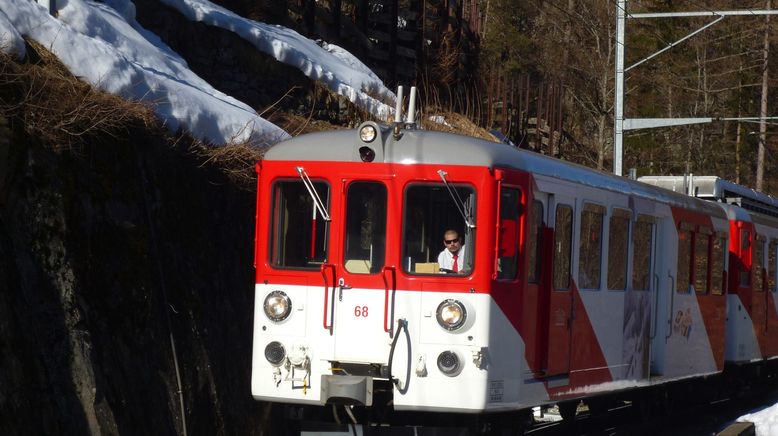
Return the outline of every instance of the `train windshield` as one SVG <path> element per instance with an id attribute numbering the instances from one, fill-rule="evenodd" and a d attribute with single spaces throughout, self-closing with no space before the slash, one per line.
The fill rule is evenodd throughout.
<path id="1" fill-rule="evenodd" d="M 410 185 L 405 192 L 403 248 L 403 267 L 406 272 L 418 274 L 448 274 L 469 275 L 473 269 L 474 261 L 475 226 L 467 223 L 466 218 L 474 225 L 476 198 L 474 189 L 467 185 L 435 183 Z"/>
<path id="2" fill-rule="evenodd" d="M 379 273 L 384 264 L 386 232 L 387 198 L 387 190 L 383 184 L 375 182 L 354 182 L 348 186 L 347 195 L 345 253 L 345 269 L 351 273 L 364 274 Z"/>
<path id="3" fill-rule="evenodd" d="M 309 188 L 315 191 L 328 214 L 330 191 L 329 187 L 325 182 L 313 180 L 308 188 L 302 180 L 286 180 L 275 182 L 273 189 L 273 202 L 270 244 L 270 256 L 272 265 L 276 267 L 289 268 L 318 269 L 327 259 L 327 244 L 329 224 L 318 209 Z"/>

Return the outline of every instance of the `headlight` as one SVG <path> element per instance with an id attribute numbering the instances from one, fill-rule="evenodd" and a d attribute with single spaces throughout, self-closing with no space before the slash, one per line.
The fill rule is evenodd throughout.
<path id="1" fill-rule="evenodd" d="M 377 133 L 376 128 L 372 125 L 365 125 L 361 127 L 359 132 L 360 138 L 363 142 L 368 143 L 373 141 L 377 137 Z"/>
<path id="2" fill-rule="evenodd" d="M 463 304 L 457 300 L 449 299 L 442 302 L 437 308 L 436 317 L 439 324 L 445 329 L 450 331 L 458 329 L 462 327 L 466 321 L 467 313 Z"/>
<path id="3" fill-rule="evenodd" d="M 265 313 L 270 320 L 276 322 L 280 322 L 286 319 L 291 312 L 292 303 L 288 296 L 283 291 L 276 290 L 267 295 L 264 301 L 264 309 Z"/>
<path id="4" fill-rule="evenodd" d="M 274 366 L 278 366 L 285 360 L 286 354 L 285 349 L 281 343 L 276 341 L 268 343 L 264 352 L 266 358 L 269 363 Z"/>

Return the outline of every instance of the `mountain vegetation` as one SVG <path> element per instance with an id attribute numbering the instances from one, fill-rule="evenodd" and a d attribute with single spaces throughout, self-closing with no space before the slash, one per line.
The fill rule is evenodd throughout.
<path id="1" fill-rule="evenodd" d="M 608 171 L 612 168 L 616 1 L 535 0 L 524 2 L 505 0 L 285 0 L 258 3 L 246 0 L 223 0 L 224 5 L 252 17 L 294 26 L 306 35 L 340 44 L 358 55 L 390 84 L 417 84 L 421 89 L 422 101 L 430 112 L 445 110 L 461 113 L 482 127 L 497 130 L 518 145 Z M 630 66 L 669 46 L 673 47 L 626 72 L 626 118 L 722 118 L 714 122 L 648 130 L 628 131 L 625 139 L 624 168 L 635 168 L 638 174 L 714 174 L 752 187 L 757 185 L 760 143 L 764 152 L 762 159 L 766 192 L 778 190 L 778 153 L 773 124 L 732 119 L 776 115 L 776 36 L 776 19 L 763 16 L 730 16 L 676 45 L 680 40 L 719 18 L 711 11 L 771 8 L 770 0 L 629 0 L 627 13 L 708 11 L 710 16 L 700 17 L 627 19 L 625 66 Z"/>

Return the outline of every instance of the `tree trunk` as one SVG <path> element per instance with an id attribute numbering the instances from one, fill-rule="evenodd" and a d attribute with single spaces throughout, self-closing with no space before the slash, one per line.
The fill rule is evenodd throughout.
<path id="1" fill-rule="evenodd" d="M 765 19 L 766 23 L 764 37 L 762 87 L 760 114 L 760 131 L 757 162 L 756 191 L 763 191 L 764 166 L 766 135 L 767 126 L 766 122 L 767 112 L 768 84 L 768 78 L 769 38 L 769 21 L 770 15 L 766 15 Z M 766 7 L 767 11 L 771 9 L 771 0 L 767 0 Z"/>

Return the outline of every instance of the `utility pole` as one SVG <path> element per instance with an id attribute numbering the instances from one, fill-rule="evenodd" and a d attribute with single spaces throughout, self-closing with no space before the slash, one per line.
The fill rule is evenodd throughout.
<path id="1" fill-rule="evenodd" d="M 623 139 L 624 131 L 630 130 L 707 123 L 713 122 L 714 118 L 710 117 L 696 118 L 626 118 L 624 112 L 624 75 L 631 69 L 653 58 L 712 26 L 729 16 L 778 15 L 778 11 L 769 10 L 771 0 L 768 0 L 768 10 L 743 10 L 680 12 L 662 13 L 628 13 L 628 0 L 617 0 L 617 16 L 614 111 L 614 140 L 613 173 L 619 176 L 623 175 L 622 165 L 623 155 Z M 676 18 L 679 17 L 710 17 L 716 19 L 628 67 L 624 68 L 626 36 L 626 19 L 633 19 Z M 752 121 L 760 121 L 766 130 L 765 120 L 778 119 L 778 117 L 766 117 L 766 92 L 763 92 L 763 109 L 758 117 L 737 117 L 715 118 L 715 120 Z M 763 81 L 767 71 L 765 59 L 765 69 Z M 760 138 L 760 147 L 764 142 Z"/>

